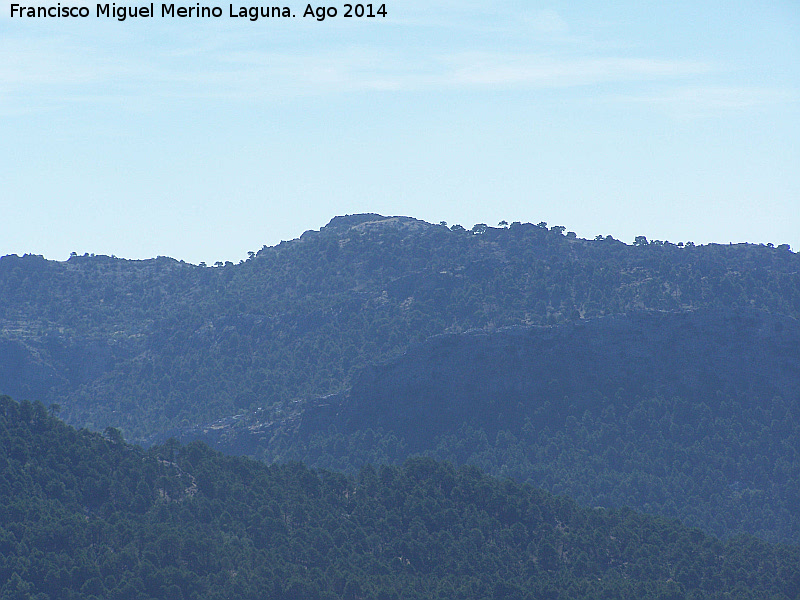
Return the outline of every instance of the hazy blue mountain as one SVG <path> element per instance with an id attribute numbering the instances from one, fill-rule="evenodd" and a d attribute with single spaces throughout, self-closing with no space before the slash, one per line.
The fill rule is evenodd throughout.
<path id="1" fill-rule="evenodd" d="M 270 409 L 291 405 L 292 401 L 346 390 L 363 367 L 394 357 L 432 335 L 515 325 L 551 325 L 640 310 L 681 311 L 740 307 L 797 317 L 800 313 L 800 258 L 785 246 L 729 245 L 683 246 L 662 242 L 627 244 L 609 238 L 582 240 L 558 227 L 515 223 L 507 228 L 450 228 L 409 218 L 369 214 L 334 218 L 326 227 L 273 247 L 265 247 L 240 263 L 203 268 L 163 257 L 138 262 L 88 254 L 57 263 L 33 255 L 0 257 L 0 393 L 60 405 L 67 422 L 92 428 L 120 427 L 129 439 L 144 440 L 170 429 L 195 425 L 258 408 Z"/>
<path id="2" fill-rule="evenodd" d="M 739 310 L 719 312 L 709 309 L 683 313 L 646 313 L 607 317 L 562 325 L 435 336 L 387 363 L 366 368 L 349 391 L 300 404 L 284 415 L 253 413 L 232 422 L 182 433 L 185 439 L 203 439 L 227 451 L 261 457 L 268 461 L 294 459 L 329 468 L 355 472 L 363 463 L 400 462 L 417 453 L 477 465 L 496 475 L 510 476 L 573 497 L 587 506 L 628 506 L 681 519 L 725 537 L 746 531 L 772 540 L 800 541 L 800 323 L 792 318 Z"/>
<path id="3" fill-rule="evenodd" d="M 0 392 L 59 406 L 66 422 L 96 430 L 117 426 L 129 441 L 202 438 L 227 451 L 273 460 L 299 459 L 317 466 L 354 472 L 365 462 L 401 464 L 409 455 L 422 454 L 469 464 L 574 497 L 585 506 L 627 506 L 684 520 L 723 537 L 745 532 L 778 542 L 799 540 L 798 319 L 800 315 L 800 258 L 786 246 L 673 244 L 640 238 L 631 246 L 608 237 L 582 240 L 558 227 L 515 223 L 508 227 L 446 227 L 408 218 L 369 214 L 337 217 L 322 229 L 253 253 L 238 265 L 196 266 L 163 257 L 139 262 L 85 254 L 60 263 L 29 255 L 0 258 Z"/>

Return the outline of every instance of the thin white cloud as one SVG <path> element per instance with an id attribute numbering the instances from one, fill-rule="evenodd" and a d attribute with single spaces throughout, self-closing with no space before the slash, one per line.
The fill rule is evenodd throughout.
<path id="1" fill-rule="evenodd" d="M 399 91 L 428 91 L 464 89 L 488 90 L 502 88 L 560 88 L 643 81 L 672 81 L 709 72 L 711 66 L 703 62 L 621 58 L 562 57 L 482 53 L 466 53 L 433 57 L 420 54 L 377 52 L 370 48 L 341 50 L 337 52 L 297 54 L 245 51 L 203 53 L 188 57 L 179 52 L 160 54 L 157 60 L 146 52 L 134 57 L 112 56 L 92 58 L 75 49 L 32 48 L 30 44 L 12 47 L 7 43 L 0 47 L 0 96 L 40 96 L 49 89 L 60 93 L 66 103 L 76 96 L 89 97 L 93 90 L 103 97 L 183 97 L 240 99 L 244 101 L 299 95 L 358 92 L 368 90 Z"/>
<path id="2" fill-rule="evenodd" d="M 608 97 L 609 101 L 653 106 L 678 118 L 694 118 L 753 109 L 780 104 L 800 102 L 800 95 L 796 91 L 768 88 L 733 86 L 698 86 L 681 86 L 655 92 L 649 92 L 636 95 L 620 95 Z"/>
<path id="3" fill-rule="evenodd" d="M 583 57 L 565 58 L 531 55 L 494 55 L 468 54 L 454 58 L 455 67 L 451 77 L 454 84 L 489 87 L 495 86 L 571 87 L 602 83 L 640 80 L 669 79 L 706 73 L 711 70 L 710 64 L 694 61 L 659 60 L 636 58 L 603 58 Z"/>
<path id="4" fill-rule="evenodd" d="M 717 110 L 741 110 L 786 99 L 787 93 L 747 87 L 711 87 L 702 81 L 720 73 L 718 65 L 696 60 L 680 60 L 573 53 L 475 52 L 439 53 L 407 46 L 394 50 L 368 43 L 360 47 L 312 48 L 301 51 L 263 51 L 248 49 L 231 30 L 211 28 L 217 35 L 188 40 L 183 29 L 170 31 L 170 39 L 181 36 L 181 44 L 156 36 L 154 45 L 138 45 L 138 52 L 126 52 L 125 47 L 99 39 L 114 32 L 114 27 L 103 27 L 97 38 L 48 34 L 8 37 L 0 41 L 0 111 L 7 114 L 23 110 L 48 109 L 78 101 L 103 103 L 134 99 L 133 106 L 141 106 L 168 98 L 200 99 L 213 98 L 249 102 L 272 98 L 370 91 L 430 91 L 514 89 L 556 89 L 618 84 L 626 86 L 624 94 L 606 97 L 619 102 L 640 103 L 684 113 Z M 528 27 L 563 35 L 569 29 L 557 12 L 545 10 L 529 12 L 525 20 Z M 653 93 L 653 85 L 661 84 L 666 91 Z M 629 85 L 648 85 L 638 93 Z"/>
<path id="5" fill-rule="evenodd" d="M 566 34 L 569 30 L 567 22 L 555 10 L 549 9 L 530 11 L 523 14 L 522 20 L 529 28 L 540 33 L 561 35 Z"/>
<path id="6" fill-rule="evenodd" d="M 5 39 L 0 42 L 0 91 L 29 86 L 82 84 L 97 77 L 96 69 L 88 58 L 75 48 L 70 48 L 47 42 L 37 43 L 19 40 Z"/>
<path id="7" fill-rule="evenodd" d="M 403 91 L 435 91 L 459 89 L 536 88 L 560 88 L 635 81 L 669 81 L 708 72 L 712 67 L 701 62 L 616 58 L 556 58 L 548 56 L 471 53 L 433 57 L 386 52 L 381 54 L 366 48 L 331 53 L 306 55 L 250 52 L 234 52 L 217 56 L 217 64 L 200 71 L 183 71 L 176 75 L 164 73 L 154 76 L 168 85 L 179 86 L 188 94 L 193 88 L 205 95 L 214 90 L 224 95 L 234 97 L 238 94 L 253 100 L 263 94 L 267 96 L 302 94 L 347 93 L 368 90 Z"/>

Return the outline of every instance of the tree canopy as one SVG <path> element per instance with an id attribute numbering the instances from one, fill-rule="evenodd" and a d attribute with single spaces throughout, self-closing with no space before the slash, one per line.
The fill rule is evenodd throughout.
<path id="1" fill-rule="evenodd" d="M 505 598 L 771 598 L 785 600 L 800 594 L 800 550 L 741 536 L 726 543 L 678 523 L 623 510 L 581 508 L 573 502 L 507 479 L 493 479 L 474 467 L 457 467 L 428 458 L 411 459 L 400 466 L 364 467 L 354 476 L 309 469 L 299 463 L 268 466 L 248 459 L 223 456 L 198 442 L 183 447 L 174 440 L 146 451 L 120 441 L 113 431 L 107 436 L 65 426 L 40 403 L 16 402 L 0 396 L 0 580 L 0 598 L 60 599 L 291 598 L 357 599 Z"/>

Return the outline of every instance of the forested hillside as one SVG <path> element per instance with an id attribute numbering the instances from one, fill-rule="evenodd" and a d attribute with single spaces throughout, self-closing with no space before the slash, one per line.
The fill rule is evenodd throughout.
<path id="1" fill-rule="evenodd" d="M 40 403 L 16 402 L 0 396 L 0 598 L 69 599 L 297 599 L 563 598 L 792 599 L 800 597 L 800 549 L 775 545 L 744 536 L 725 543 L 687 526 L 625 510 L 590 509 L 513 481 L 492 479 L 473 467 L 458 468 L 426 458 L 410 460 L 401 467 L 364 468 L 354 477 L 309 469 L 298 463 L 272 467 L 246 459 L 223 456 L 198 443 L 182 446 L 172 442 L 146 451 L 124 443 L 118 431 L 110 428 L 102 435 L 65 426 Z"/>
<path id="2" fill-rule="evenodd" d="M 272 461 L 303 460 L 314 466 L 357 472 L 364 462 L 400 464 L 415 453 L 470 465 L 572 496 L 585 506 L 628 506 L 682 520 L 724 537 L 746 531 L 772 541 L 800 542 L 800 373 L 800 257 L 784 246 L 670 244 L 639 239 L 631 246 L 607 237 L 582 240 L 558 227 L 515 223 L 508 227 L 445 227 L 407 218 L 359 215 L 335 218 L 320 231 L 255 252 L 238 265 L 194 266 L 163 257 L 139 262 L 86 254 L 59 263 L 32 256 L 0 258 L 0 392 L 58 407 L 65 421 L 99 431 L 113 425 L 132 441 L 201 438 L 226 450 Z"/>
<path id="3" fill-rule="evenodd" d="M 302 460 L 311 465 L 354 472 L 364 463 L 399 463 L 417 453 L 462 464 L 474 464 L 496 475 L 507 476 L 573 497 L 585 506 L 626 506 L 679 519 L 724 537 L 746 532 L 776 541 L 800 542 L 800 321 L 749 310 L 716 311 L 705 308 L 694 312 L 635 314 L 601 318 L 563 325 L 437 336 L 413 348 L 399 358 L 363 371 L 350 391 L 299 405 L 288 415 L 249 414 L 228 427 L 202 428 L 185 434 L 186 439 L 204 439 L 227 451 L 261 457 L 267 461 Z"/>
<path id="4" fill-rule="evenodd" d="M 563 227 L 514 223 L 506 228 L 433 225 L 409 218 L 358 215 L 335 218 L 319 232 L 308 231 L 299 239 L 262 249 L 240 263 L 197 267 L 165 257 L 138 262 L 88 254 L 57 263 L 34 256 L 0 258 L 0 393 L 59 405 L 67 422 L 91 428 L 120 427 L 128 439 L 147 440 L 167 430 L 185 428 L 256 409 L 285 410 L 295 401 L 345 390 L 362 367 L 394 357 L 433 335 L 507 326 L 558 324 L 635 311 L 679 311 L 746 307 L 774 314 L 800 317 L 800 258 L 786 246 L 724 245 L 695 246 L 640 240 L 630 246 L 609 237 L 586 240 L 564 233 Z"/>

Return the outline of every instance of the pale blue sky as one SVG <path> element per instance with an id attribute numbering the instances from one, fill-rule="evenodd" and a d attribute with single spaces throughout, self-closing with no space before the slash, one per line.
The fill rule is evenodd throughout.
<path id="1" fill-rule="evenodd" d="M 62 261 L 73 251 L 141 258 L 166 255 L 193 262 L 238 261 L 252 251 L 322 226 L 334 215 L 358 212 L 408 215 L 434 222 L 495 225 L 500 219 L 562 224 L 582 237 L 609 234 L 630 244 L 636 234 L 669 241 L 787 243 L 800 250 L 800 2 L 540 2 L 406 1 L 387 4 L 387 19 L 312 21 L 304 18 L 250 21 L 229 18 L 205 20 L 10 19 L 8 1 L 2 0 L 0 20 L 0 254 L 31 252 Z M 300 14 L 306 3 L 288 4 Z"/>

